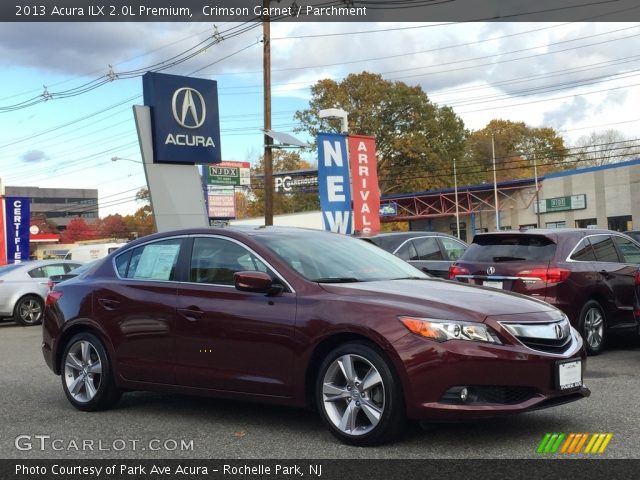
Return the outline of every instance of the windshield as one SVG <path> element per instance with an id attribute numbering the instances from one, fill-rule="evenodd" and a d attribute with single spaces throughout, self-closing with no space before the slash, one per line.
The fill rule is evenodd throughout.
<path id="1" fill-rule="evenodd" d="M 288 235 L 260 236 L 255 238 L 278 255 L 285 262 L 308 280 L 324 283 L 352 282 L 386 280 L 405 278 L 430 278 L 426 274 L 400 259 L 376 246 L 358 239 L 342 235 L 320 232 L 313 234 L 306 232 L 300 235 Z"/>
<path id="2" fill-rule="evenodd" d="M 499 234 L 477 235 L 471 244 L 461 258 L 462 261 L 495 263 L 504 262 L 549 262 L 553 257 L 555 253 L 556 245 L 551 239 L 540 235 Z"/>

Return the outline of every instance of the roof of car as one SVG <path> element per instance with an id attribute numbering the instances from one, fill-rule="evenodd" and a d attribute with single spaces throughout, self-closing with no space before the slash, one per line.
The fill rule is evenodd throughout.
<path id="1" fill-rule="evenodd" d="M 585 235 L 618 233 L 610 230 L 602 229 L 569 228 L 560 228 L 556 229 L 546 228 L 547 229 L 529 228 L 531 229 L 509 230 L 479 233 L 475 235 L 515 235 L 519 234 L 524 235 L 537 235 L 556 236 L 560 236 L 581 234 Z"/>

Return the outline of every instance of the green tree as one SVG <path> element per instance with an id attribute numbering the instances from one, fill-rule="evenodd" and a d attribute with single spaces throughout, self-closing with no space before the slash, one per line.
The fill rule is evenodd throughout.
<path id="1" fill-rule="evenodd" d="M 274 192 L 274 214 L 281 214 L 307 211 L 320 210 L 318 192 L 293 192 L 289 193 Z M 264 182 L 264 170 L 263 157 L 260 157 L 252 169 L 252 175 L 251 188 L 247 196 L 246 210 L 237 216 L 245 215 L 249 217 L 256 217 L 264 215 L 264 199 L 265 195 Z M 315 168 L 308 162 L 303 160 L 298 152 L 273 149 L 273 173 L 310 169 Z"/>
<path id="2" fill-rule="evenodd" d="M 339 124 L 335 120 L 319 119 L 319 110 L 338 107 L 348 111 L 349 133 L 376 137 L 379 185 L 382 194 L 429 189 L 451 185 L 453 158 L 462 158 L 466 133 L 463 122 L 449 107 L 440 107 L 432 103 L 420 86 L 409 86 L 402 82 L 384 80 L 381 75 L 363 72 L 349 75 L 342 82 L 327 79 L 321 80 L 311 87 L 312 95 L 308 109 L 296 112 L 295 117 L 301 124 L 297 131 L 305 131 L 315 138 L 318 132 L 339 131 Z"/>
<path id="3" fill-rule="evenodd" d="M 464 159 L 458 170 L 458 176 L 459 182 L 470 183 L 493 182 L 493 165 L 492 136 L 495 149 L 496 169 L 497 181 L 534 177 L 534 160 L 538 164 L 538 175 L 572 167 L 563 139 L 554 129 L 546 127 L 531 127 L 522 122 L 513 122 L 508 120 L 494 119 L 482 129 L 472 132 L 467 139 Z"/>
<path id="4" fill-rule="evenodd" d="M 136 201 L 143 203 L 145 204 L 132 215 L 128 215 L 122 218 L 123 221 L 133 237 L 140 237 L 148 235 L 155 232 L 155 227 L 153 213 L 149 201 L 149 192 L 147 187 L 142 187 L 136 194 Z"/>

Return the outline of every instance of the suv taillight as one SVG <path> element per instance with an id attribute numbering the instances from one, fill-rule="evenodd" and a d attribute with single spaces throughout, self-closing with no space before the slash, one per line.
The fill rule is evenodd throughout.
<path id="1" fill-rule="evenodd" d="M 470 275 L 470 271 L 465 268 L 455 265 L 451 265 L 449 268 L 448 275 L 449 279 L 454 280 L 456 279 L 456 276 L 461 275 Z"/>
<path id="2" fill-rule="evenodd" d="M 571 271 L 566 269 L 560 268 L 553 267 L 549 268 L 543 268 L 527 270 L 519 272 L 516 276 L 523 277 L 529 277 L 538 278 L 543 281 L 547 283 L 559 283 L 564 281 L 571 275 Z"/>
<path id="3" fill-rule="evenodd" d="M 46 306 L 52 306 L 63 296 L 63 292 L 61 291 L 50 291 L 47 296 L 45 302 Z"/>
<path id="4" fill-rule="evenodd" d="M 635 275 L 635 284 L 636 286 L 640 286 L 640 270 L 638 270 Z"/>

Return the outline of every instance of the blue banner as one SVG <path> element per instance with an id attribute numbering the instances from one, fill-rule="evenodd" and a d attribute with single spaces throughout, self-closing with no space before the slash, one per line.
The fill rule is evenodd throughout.
<path id="1" fill-rule="evenodd" d="M 217 88 L 217 81 L 149 72 L 143 75 L 144 104 L 150 107 L 151 113 L 154 159 L 154 163 L 195 164 L 208 164 L 221 162 L 219 115 Z"/>
<path id="2" fill-rule="evenodd" d="M 30 200 L 28 197 L 5 197 L 5 218 L 7 253 L 7 263 L 19 263 L 29 259 Z"/>
<path id="3" fill-rule="evenodd" d="M 348 156 L 346 134 L 319 133 L 317 137 L 317 141 L 319 157 L 318 162 L 318 186 L 320 197 L 320 204 L 325 230 L 346 234 L 352 234 L 352 211 Z"/>

